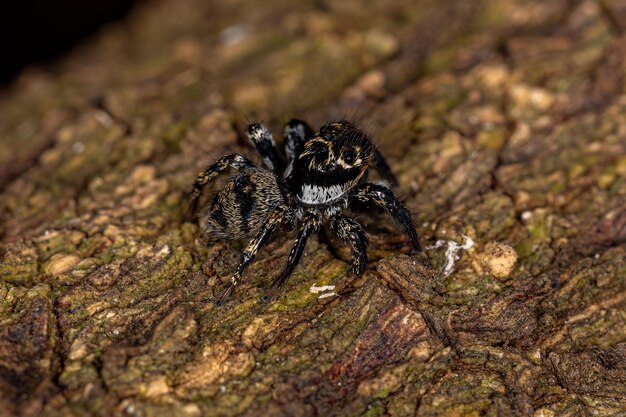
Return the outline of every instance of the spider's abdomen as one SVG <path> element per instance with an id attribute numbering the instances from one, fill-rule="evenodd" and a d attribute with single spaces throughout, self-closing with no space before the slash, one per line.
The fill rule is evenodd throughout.
<path id="1" fill-rule="evenodd" d="M 254 236 L 259 230 L 267 218 L 272 209 L 284 202 L 275 175 L 263 169 L 251 168 L 238 173 L 229 180 L 223 188 L 216 192 L 200 215 L 200 224 L 203 230 L 211 237 L 226 239 L 240 239 Z"/>

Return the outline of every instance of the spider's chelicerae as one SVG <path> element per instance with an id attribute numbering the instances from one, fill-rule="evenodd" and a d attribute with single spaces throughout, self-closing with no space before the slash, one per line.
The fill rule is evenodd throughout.
<path id="1" fill-rule="evenodd" d="M 205 186 L 229 168 L 238 171 L 223 188 L 216 192 L 199 215 L 201 229 L 211 237 L 227 239 L 250 239 L 242 254 L 240 264 L 232 276 L 228 287 L 217 300 L 218 305 L 228 298 L 240 281 L 247 267 L 274 230 L 285 226 L 299 229 L 284 269 L 274 280 L 263 301 L 271 300 L 290 275 L 299 261 L 309 237 L 318 232 L 325 233 L 325 225 L 343 242 L 351 247 L 353 272 L 360 277 L 366 268 L 368 240 L 360 224 L 343 214 L 346 209 L 355 212 L 367 210 L 370 206 L 377 206 L 385 210 L 405 230 L 413 250 L 418 253 L 421 249 L 417 233 L 407 209 L 399 202 L 385 182 L 395 183 L 395 177 L 371 139 L 352 122 L 342 121 L 325 124 L 316 134 L 304 121 L 292 120 L 284 128 L 284 143 L 286 162 L 280 155 L 270 131 L 262 124 L 252 124 L 247 129 L 247 135 L 262 157 L 263 166 L 258 166 L 241 154 L 232 154 L 223 157 L 200 173 L 193 185 L 187 217 L 195 215 L 199 199 Z M 366 182 L 367 172 L 370 167 L 376 169 L 384 180 L 377 183 Z"/>

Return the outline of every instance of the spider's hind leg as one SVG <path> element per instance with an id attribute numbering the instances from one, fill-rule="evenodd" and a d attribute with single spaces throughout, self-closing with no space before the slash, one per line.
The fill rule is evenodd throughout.
<path id="1" fill-rule="evenodd" d="M 242 169 L 248 168 L 256 166 L 242 154 L 232 154 L 220 158 L 218 161 L 206 167 L 204 171 L 199 174 L 193 184 L 193 188 L 189 196 L 189 205 L 185 217 L 187 221 L 192 220 L 197 210 L 197 206 L 202 192 L 207 184 L 215 180 L 219 175 L 221 173 L 228 169 L 242 170 Z"/>
<path id="2" fill-rule="evenodd" d="M 285 163 L 278 153 L 276 144 L 271 133 L 267 127 L 259 123 L 255 123 L 249 125 L 246 131 L 247 136 L 254 145 L 261 156 L 264 166 L 279 175 L 284 171 Z"/>
<path id="3" fill-rule="evenodd" d="M 286 221 L 286 209 L 280 206 L 275 208 L 269 216 L 266 221 L 257 234 L 248 244 L 243 251 L 239 265 L 236 272 L 231 276 L 229 285 L 226 290 L 222 293 L 215 303 L 218 306 L 222 305 L 226 299 L 228 299 L 241 280 L 244 273 L 248 266 L 254 259 L 259 250 L 266 244 L 272 232 L 280 225 Z"/>

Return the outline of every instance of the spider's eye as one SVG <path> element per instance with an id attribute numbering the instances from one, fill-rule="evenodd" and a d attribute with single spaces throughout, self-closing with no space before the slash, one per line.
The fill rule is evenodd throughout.
<path id="1" fill-rule="evenodd" d="M 356 152 L 352 150 L 347 150 L 343 157 L 343 158 L 346 163 L 351 164 L 356 160 Z"/>

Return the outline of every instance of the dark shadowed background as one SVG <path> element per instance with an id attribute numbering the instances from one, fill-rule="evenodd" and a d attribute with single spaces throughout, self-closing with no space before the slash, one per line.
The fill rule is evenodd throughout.
<path id="1" fill-rule="evenodd" d="M 92 1 L 70 0 L 49 1 L 39 0 L 23 0 L 21 1 L 3 1 L 0 6 L 0 83 L 8 83 L 25 67 L 31 64 L 48 62 L 66 51 L 96 31 L 105 23 L 122 18 L 136 2 L 132 0 L 98 0 Z"/>

